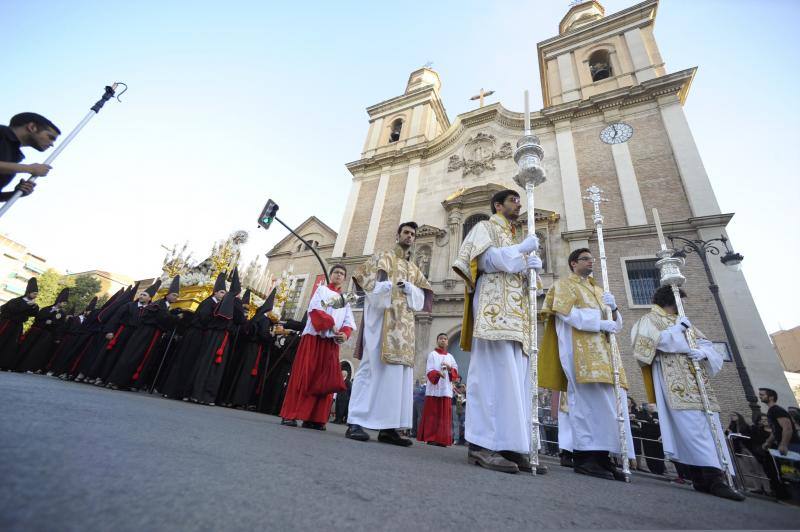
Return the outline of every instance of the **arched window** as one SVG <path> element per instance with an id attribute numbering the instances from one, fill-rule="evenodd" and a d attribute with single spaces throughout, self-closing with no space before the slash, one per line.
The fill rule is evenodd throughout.
<path id="1" fill-rule="evenodd" d="M 471 230 L 478 222 L 486 220 L 490 218 L 487 214 L 480 213 L 469 216 L 466 220 L 463 225 L 462 240 L 468 235 Z"/>
<path id="2" fill-rule="evenodd" d="M 397 142 L 400 138 L 400 134 L 402 129 L 403 124 L 403 120 L 401 118 L 397 118 L 391 125 L 389 140 L 389 143 Z"/>
<path id="3" fill-rule="evenodd" d="M 601 49 L 592 53 L 589 58 L 589 67 L 593 82 L 596 82 L 610 77 L 613 75 L 610 58 L 608 50 Z"/>

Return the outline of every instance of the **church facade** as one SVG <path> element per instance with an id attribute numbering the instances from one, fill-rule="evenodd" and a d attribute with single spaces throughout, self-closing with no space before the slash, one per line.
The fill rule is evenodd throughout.
<path id="1" fill-rule="evenodd" d="M 590 247 L 598 257 L 590 204 L 583 199 L 586 188 L 596 183 L 609 201 L 602 205 L 611 288 L 626 320 L 620 343 L 631 384 L 630 395 L 640 402 L 646 400 L 640 375 L 629 349 L 630 326 L 649 309 L 650 296 L 659 284 L 654 252 L 660 249 L 651 211 L 657 207 L 666 234 L 704 240 L 721 237 L 733 215 L 720 210 L 682 107 L 688 96 L 696 67 L 669 73 L 660 55 L 653 31 L 659 0 L 648 0 L 608 16 L 597 1 L 574 4 L 560 23 L 558 35 L 537 44 L 544 108 L 531 114 L 534 130 L 544 149 L 547 181 L 536 189 L 536 230 L 542 244 L 544 290 L 569 271 L 565 258 L 573 248 Z M 420 225 L 413 257 L 435 288 L 433 312 L 417 314 L 417 377 L 423 377 L 426 357 L 439 332 L 447 332 L 460 365 L 468 372 L 468 355 L 457 350 L 464 302 L 464 285 L 450 268 L 462 240 L 475 223 L 488 218 L 492 193 L 505 188 L 520 190 L 512 181 L 517 169 L 511 155 L 523 128 L 523 114 L 493 103 L 449 119 L 439 96 L 441 81 L 434 70 L 424 67 L 410 74 L 404 93 L 367 108 L 369 123 L 361 157 L 347 166 L 353 177 L 345 210 L 328 263 L 345 263 L 351 271 L 374 252 L 392 247 L 399 222 L 414 220 Z M 728 270 L 714 255 L 708 258 L 741 355 L 738 367 L 698 256 L 689 253 L 685 267 L 688 315 L 730 360 L 713 382 L 724 412 L 747 411 L 742 372 L 754 386 L 774 387 L 782 397 L 792 397 L 742 273 Z M 347 346 L 342 357 L 351 360 L 352 346 Z M 518 221 L 523 231 L 530 212 Z"/>

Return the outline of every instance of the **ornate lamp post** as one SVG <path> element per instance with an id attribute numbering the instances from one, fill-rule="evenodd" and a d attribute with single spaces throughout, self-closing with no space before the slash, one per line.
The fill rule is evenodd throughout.
<path id="1" fill-rule="evenodd" d="M 720 261 L 726 266 L 735 271 L 739 271 L 743 256 L 733 251 L 728 244 L 728 240 L 723 234 L 719 238 L 711 239 L 706 241 L 698 239 L 692 240 L 678 236 L 668 235 L 672 248 L 678 250 L 672 255 L 683 258 L 694 252 L 700 259 L 704 268 L 712 295 L 716 305 L 747 400 L 752 411 L 754 417 L 762 412 L 733 334 L 727 314 L 724 308 L 719 295 L 719 287 L 716 283 L 710 268 L 708 260 L 708 255 L 718 256 L 724 251 Z"/>

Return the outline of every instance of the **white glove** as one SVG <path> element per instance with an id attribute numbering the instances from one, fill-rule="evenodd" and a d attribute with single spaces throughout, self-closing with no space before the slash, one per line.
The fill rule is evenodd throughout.
<path id="1" fill-rule="evenodd" d="M 608 305 L 612 310 L 617 310 L 617 307 L 615 299 L 613 295 L 609 292 L 604 292 L 602 296 L 602 300 L 604 304 Z"/>
<path id="2" fill-rule="evenodd" d="M 600 331 L 605 332 L 616 334 L 620 331 L 616 321 L 608 320 L 600 320 L 599 327 Z"/>
<path id="3" fill-rule="evenodd" d="M 378 294 L 385 293 L 391 290 L 392 286 L 391 281 L 380 281 L 375 283 L 375 287 L 373 293 Z"/>
<path id="4" fill-rule="evenodd" d="M 695 361 L 700 361 L 706 359 L 707 357 L 706 353 L 701 350 L 697 349 L 690 349 L 688 353 L 687 354 L 688 357 Z"/>
<path id="5" fill-rule="evenodd" d="M 539 249 L 539 239 L 534 235 L 529 235 L 517 246 L 517 250 L 522 254 L 528 254 Z"/>
<path id="6" fill-rule="evenodd" d="M 411 287 L 413 286 L 412 284 L 404 280 L 402 288 L 404 293 L 408 295 L 412 293 Z"/>
<path id="7" fill-rule="evenodd" d="M 680 325 L 683 328 L 687 329 L 692 327 L 692 325 L 688 318 L 684 316 L 685 317 L 681 317 L 676 321 L 676 325 Z"/>
<path id="8" fill-rule="evenodd" d="M 542 261 L 538 256 L 532 255 L 528 255 L 526 259 L 528 269 L 533 269 L 538 272 L 542 270 L 542 265 L 543 265 Z"/>

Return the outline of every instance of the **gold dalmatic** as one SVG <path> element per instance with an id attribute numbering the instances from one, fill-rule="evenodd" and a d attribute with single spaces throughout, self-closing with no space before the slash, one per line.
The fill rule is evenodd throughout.
<path id="1" fill-rule="evenodd" d="M 670 408 L 676 410 L 703 410 L 703 403 L 691 360 L 684 354 L 661 352 L 657 347 L 661 332 L 677 323 L 678 316 L 667 314 L 661 306 L 653 305 L 650 312 L 637 321 L 632 330 L 631 336 L 633 342 L 634 356 L 642 368 L 645 387 L 649 402 L 656 403 L 656 398 L 652 370 L 652 365 L 656 355 L 659 355 L 667 399 Z M 702 375 L 712 411 L 719 412 L 719 406 L 710 384 L 705 367 L 700 364 Z M 696 338 L 705 338 L 699 330 L 692 327 Z"/>
<path id="2" fill-rule="evenodd" d="M 471 351 L 472 337 L 487 340 L 509 340 L 521 343 L 525 354 L 531 352 L 527 277 L 526 273 L 509 273 L 505 272 L 487 273 L 478 271 L 478 257 L 491 247 L 507 247 L 519 243 L 513 227 L 506 218 L 496 213 L 490 219 L 477 223 L 463 241 L 452 269 L 465 280 L 465 293 L 461 340 L 461 348 L 465 351 Z M 475 302 L 474 295 L 479 277 L 483 279 Z"/>
<path id="3" fill-rule="evenodd" d="M 561 366 L 555 324 L 555 313 L 568 316 L 573 308 L 582 309 L 596 309 L 602 313 L 605 307 L 602 298 L 603 291 L 591 277 L 584 278 L 571 273 L 568 278 L 562 279 L 555 283 L 546 296 L 542 312 L 548 315 L 539 355 L 539 383 L 541 387 L 566 391 L 566 377 Z M 601 383 L 614 384 L 612 364 L 611 365 L 612 350 L 606 333 L 582 331 L 572 328 L 573 359 L 577 383 Z M 620 369 L 620 385 L 627 390 L 627 379 L 620 357 L 615 361 Z"/>
<path id="4" fill-rule="evenodd" d="M 382 361 L 387 364 L 397 364 L 413 367 L 415 359 L 415 328 L 414 311 L 409 308 L 406 295 L 397 283 L 403 281 L 408 282 L 423 290 L 425 294 L 425 302 L 421 311 L 431 312 L 433 291 L 428 281 L 416 265 L 410 261 L 410 254 L 398 245 L 391 251 L 386 251 L 374 255 L 356 269 L 353 278 L 358 287 L 368 293 L 373 291 L 377 282 L 388 281 L 392 283 L 391 305 L 384 312 L 381 353 Z M 359 331 L 359 337 L 355 350 L 354 357 L 360 360 L 363 354 L 363 321 Z"/>

